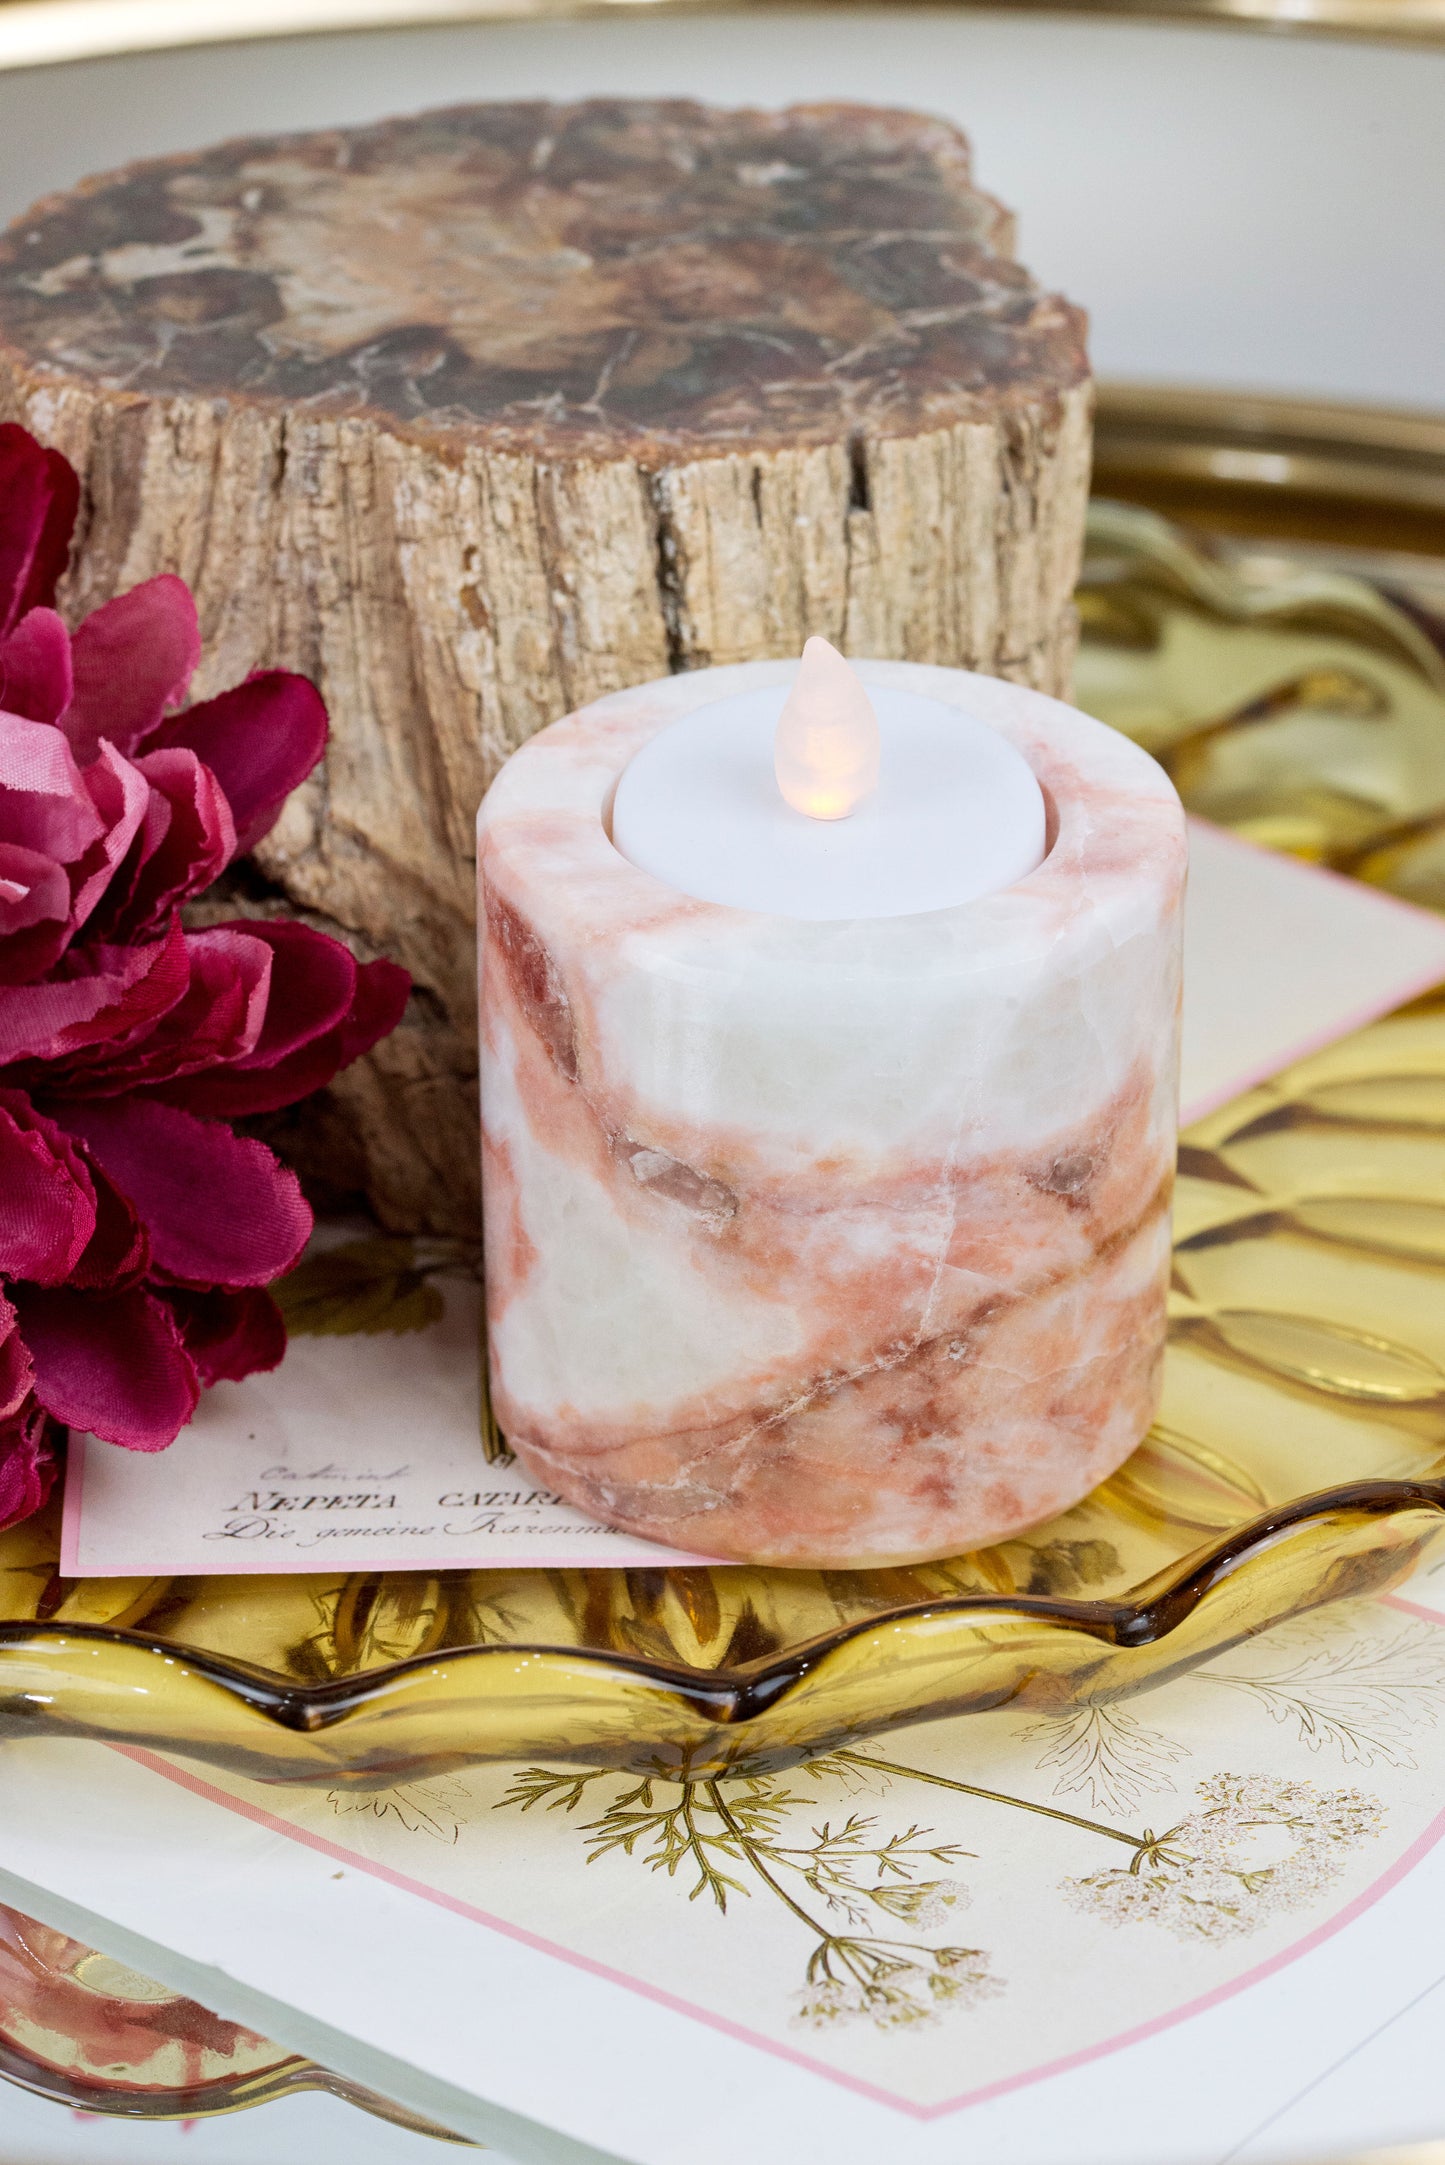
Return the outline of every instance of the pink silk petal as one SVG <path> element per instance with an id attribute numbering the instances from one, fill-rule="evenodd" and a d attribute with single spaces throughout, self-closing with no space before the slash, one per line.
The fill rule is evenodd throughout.
<path id="1" fill-rule="evenodd" d="M 338 1067 L 344 1067 L 363 1055 L 399 1025 L 413 986 L 407 970 L 385 958 L 359 966 L 356 995 L 349 1013 L 341 1025 Z"/>
<path id="2" fill-rule="evenodd" d="M 49 725 L 56 724 L 73 697 L 70 635 L 61 618 L 52 609 L 40 607 L 30 610 L 0 647 L 0 705 L 5 711 Z"/>
<path id="3" fill-rule="evenodd" d="M 151 1452 L 166 1447 L 190 1418 L 200 1395 L 196 1367 L 182 1346 L 176 1322 L 164 1304 L 141 1288 L 106 1295 L 19 1285 L 12 1294 L 35 1373 L 35 1398 L 55 1419 L 128 1448 Z"/>
<path id="4" fill-rule="evenodd" d="M 53 602 L 56 584 L 68 561 L 70 540 L 79 500 L 78 475 L 60 453 L 42 448 L 26 430 L 14 423 L 0 424 L 0 503 L 5 509 L 0 525 L 0 637 L 7 633 L 31 608 Z"/>
<path id="5" fill-rule="evenodd" d="M 0 988 L 0 1067 L 19 1062 L 56 1063 L 45 1076 L 48 1091 L 66 1088 L 71 1067 L 84 1068 L 86 1055 L 95 1047 L 129 1046 L 184 995 L 191 976 L 184 938 L 178 920 L 163 939 L 139 948 L 97 946 L 67 953 L 58 973 L 42 984 Z"/>
<path id="6" fill-rule="evenodd" d="M 216 776 L 228 800 L 235 823 L 238 851 L 248 850 L 272 826 L 290 792 L 313 770 L 325 748 L 328 730 L 326 710 L 319 693 L 306 678 L 284 671 L 259 671 L 229 691 L 167 719 L 150 739 L 153 747 L 180 745 L 190 747 Z"/>
<path id="7" fill-rule="evenodd" d="M 31 1516 L 45 1504 L 53 1485 L 56 1469 L 49 1441 L 49 1424 L 41 1408 L 32 1405 L 8 1422 L 0 1422 L 0 1532 Z"/>
<path id="8" fill-rule="evenodd" d="M 0 1278 L 24 1279 L 43 1284 L 60 1284 L 69 1277 L 95 1231 L 97 1216 L 96 1194 L 80 1153 L 68 1134 L 37 1112 L 23 1092 L 0 1088 Z"/>
<path id="9" fill-rule="evenodd" d="M 209 1291 L 169 1290 L 164 1295 L 178 1319 L 184 1343 L 207 1387 L 221 1380 L 240 1381 L 253 1372 L 274 1370 L 284 1356 L 287 1342 L 285 1323 L 271 1294 L 260 1288 Z"/>
<path id="10" fill-rule="evenodd" d="M 183 997 L 151 1026 L 117 1046 L 97 1045 L 69 1063 L 60 1093 L 68 1098 L 112 1098 L 191 1074 L 246 1055 L 255 1044 L 264 1020 L 272 956 L 265 943 L 226 926 L 184 935 L 190 982 Z"/>
<path id="11" fill-rule="evenodd" d="M 15 1309 L 0 1289 L 0 1422 L 10 1421 L 23 1405 L 33 1387 L 33 1369 L 21 1334 Z"/>
<path id="12" fill-rule="evenodd" d="M 70 935 L 71 886 L 64 867 L 42 854 L 0 840 L 0 985 L 32 982 L 49 972 L 64 951 Z"/>
<path id="13" fill-rule="evenodd" d="M 60 723 L 83 765 L 95 757 L 103 738 L 125 754 L 138 747 L 184 693 L 200 657 L 200 638 L 194 602 L 183 580 L 165 573 L 104 604 L 83 621 L 72 638 L 73 698 Z"/>
<path id="14" fill-rule="evenodd" d="M 396 1027 L 410 994 L 410 977 L 399 966 L 383 960 L 357 966 L 354 992 L 345 1013 L 333 1025 L 265 1062 L 267 1032 L 247 1061 L 212 1068 L 164 1087 L 157 1094 L 194 1112 L 230 1118 L 281 1109 L 329 1083 L 342 1069 Z M 312 934 L 313 939 L 326 941 L 326 935 Z"/>
<path id="15" fill-rule="evenodd" d="M 151 932 L 179 905 L 209 886 L 236 853 L 236 836 L 230 809 L 217 780 L 189 749 L 175 748 L 142 754 L 135 763 L 151 788 L 153 804 L 159 799 L 169 814 L 153 847 L 145 851 L 136 870 L 128 898 L 116 920 L 121 937 L 134 940 Z"/>
<path id="16" fill-rule="evenodd" d="M 232 921 L 232 928 L 267 942 L 274 958 L 263 1030 L 245 1064 L 266 1068 L 304 1044 L 339 1025 L 349 1013 L 356 993 L 357 962 L 343 943 L 290 919 Z"/>
<path id="17" fill-rule="evenodd" d="M 78 863 L 72 922 L 76 928 L 86 924 L 141 831 L 152 802 L 150 786 L 136 767 L 106 743 L 83 775 L 84 786 L 102 824 L 101 836 Z"/>
<path id="18" fill-rule="evenodd" d="M 79 1138 L 136 1209 L 149 1237 L 154 1270 L 187 1286 L 262 1286 L 279 1276 L 296 1261 L 314 1224 L 297 1180 L 261 1142 L 234 1135 L 230 1129 L 153 1100 L 128 1099 L 64 1105 L 56 1114 L 68 1131 Z"/>
<path id="19" fill-rule="evenodd" d="M 155 1085 L 156 1099 L 206 1117 L 234 1120 L 283 1109 L 330 1083 L 343 1064 L 339 1053 L 340 1030 L 328 1031 L 270 1066 L 216 1066 Z"/>
<path id="20" fill-rule="evenodd" d="M 70 911 L 70 886 L 63 867 L 48 855 L 0 839 L 0 941 L 49 919 L 64 923 Z"/>
<path id="21" fill-rule="evenodd" d="M 264 1029 L 274 965 L 269 946 L 238 925 L 222 925 L 185 935 L 191 961 L 193 984 L 204 989 L 210 1002 L 204 1019 L 197 1014 L 192 1045 L 186 1046 L 176 1032 L 176 1049 L 169 1062 L 171 1073 L 183 1072 L 191 1065 L 248 1058 Z M 169 1017 L 160 1027 L 169 1034 Z"/>
<path id="22" fill-rule="evenodd" d="M 144 865 L 162 848 L 174 815 L 168 799 L 152 788 L 147 780 L 145 808 L 123 861 L 117 862 L 87 921 L 88 937 L 124 942 L 127 935 L 118 929 Z M 102 749 L 118 759 L 108 745 Z M 131 763 L 137 775 L 141 774 L 137 763 Z M 91 772 L 99 773 L 99 761 Z"/>
<path id="23" fill-rule="evenodd" d="M 130 1202 L 87 1152 L 87 1165 L 96 1197 L 96 1228 L 66 1282 L 76 1289 L 117 1292 L 140 1282 L 147 1275 L 151 1260 L 147 1236 Z"/>
<path id="24" fill-rule="evenodd" d="M 95 806 L 64 736 L 50 725 L 0 711 L 0 828 L 6 841 L 38 851 L 62 863 L 72 863 L 104 834 L 107 823 Z"/>

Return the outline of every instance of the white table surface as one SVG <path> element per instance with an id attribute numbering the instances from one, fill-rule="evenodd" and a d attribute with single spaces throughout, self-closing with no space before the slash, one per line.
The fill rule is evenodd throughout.
<path id="1" fill-rule="evenodd" d="M 0 2165 L 440 2165 L 469 2156 L 465 2150 L 397 2128 L 336 2099 L 312 2094 L 285 2099 L 244 2112 L 201 2121 L 146 2123 L 82 2114 L 9 2086 L 0 2086 Z"/>
<path id="2" fill-rule="evenodd" d="M 0 2088 L 0 2165 L 440 2165 L 468 2154 L 388 2125 L 330 2098 L 307 2095 L 205 2123 L 144 2125 L 77 2113 L 12 2088 Z M 1399 2012 L 1385 2015 L 1373 2040 L 1330 2069 L 1237 2145 L 1218 2165 L 1276 2165 L 1276 2161 L 1327 2160 L 1357 2142 L 1377 2148 L 1382 2139 L 1381 2101 L 1402 2099 L 1400 2135 L 1407 2140 L 1419 2131 L 1419 2112 L 1403 2108 L 1418 2090 L 1422 2071 L 1438 2063 L 1444 1980 Z M 1444 2142 L 1419 2156 L 1418 2165 L 1445 2165 Z M 1444 2099 L 1437 2124 L 1445 2126 Z M 495 2148 L 486 2155 L 503 2162 Z"/>

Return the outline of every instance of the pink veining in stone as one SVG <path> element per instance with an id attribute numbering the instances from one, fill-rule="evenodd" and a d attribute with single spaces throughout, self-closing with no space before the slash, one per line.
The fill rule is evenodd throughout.
<path id="1" fill-rule="evenodd" d="M 862 675 L 954 704 L 999 729 L 1028 757 L 1050 801 L 1052 846 L 1039 870 L 1010 890 L 927 916 L 812 924 L 718 907 L 671 891 L 620 857 L 605 831 L 610 794 L 626 761 L 657 730 L 700 703 L 787 678 L 791 664 L 763 663 L 675 677 L 608 697 L 541 732 L 506 765 L 479 815 L 484 1177 L 491 1374 L 500 1423 L 528 1471 L 614 1525 L 707 1554 L 775 1564 L 857 1566 L 938 1557 L 996 1541 L 1067 1508 L 1124 1460 L 1155 1415 L 1160 1377 L 1174 1151 L 1184 820 L 1159 767 L 1117 733 L 1038 693 L 960 672 L 899 663 L 860 664 Z"/>

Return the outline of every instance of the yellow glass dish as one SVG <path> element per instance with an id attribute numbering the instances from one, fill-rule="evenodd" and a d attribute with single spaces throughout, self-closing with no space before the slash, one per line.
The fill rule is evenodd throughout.
<path id="1" fill-rule="evenodd" d="M 1312 1058 L 1188 1131 L 1180 1157 L 1173 1329 L 1162 1419 L 1136 1455 L 1084 1503 L 1026 1538 L 931 1566 L 844 1574 L 717 1567 L 71 1582 L 58 1578 L 55 1513 L 0 1538 L 0 1734 L 82 1736 L 167 1749 L 269 1780 L 383 1786 L 484 1761 L 543 1760 L 696 1776 L 770 1768 L 917 1720 L 1014 1703 L 1053 1710 L 1154 1684 L 1293 1612 L 1396 1583 L 1445 1517 L 1445 998 L 1434 997 Z M 1435 900 L 1436 815 L 1445 816 L 1445 669 L 1424 616 L 1329 566 L 1255 569 L 1202 553 L 1153 515 L 1099 505 L 1084 585 L 1081 702 L 1137 734 L 1170 763 L 1188 799 L 1217 819 Z M 386 1244 L 393 1297 L 414 1297 L 423 1280 Z M 322 1301 L 310 1327 L 337 1327 Z"/>

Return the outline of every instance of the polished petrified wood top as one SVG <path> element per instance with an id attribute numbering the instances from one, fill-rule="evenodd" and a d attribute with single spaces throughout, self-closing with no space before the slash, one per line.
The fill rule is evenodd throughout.
<path id="1" fill-rule="evenodd" d="M 471 105 L 363 128 L 236 141 L 205 152 L 137 164 L 37 205 L 0 242 L 0 338 L 31 375 L 81 376 L 113 392 L 237 396 L 336 413 L 368 411 L 413 431 L 487 435 L 565 454 L 611 447 L 647 463 L 643 436 L 667 458 L 685 450 L 910 432 L 1062 390 L 1086 375 L 1082 317 L 1011 261 L 1008 215 L 970 183 L 967 142 L 948 124 L 916 115 L 842 105 L 723 112 L 686 101 Z"/>

